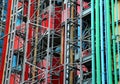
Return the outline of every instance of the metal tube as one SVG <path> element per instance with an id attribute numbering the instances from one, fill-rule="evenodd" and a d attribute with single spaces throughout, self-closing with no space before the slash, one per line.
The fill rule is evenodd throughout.
<path id="1" fill-rule="evenodd" d="M 111 10 L 112 14 L 112 36 L 113 42 L 112 40 L 113 46 L 113 52 L 114 66 L 114 81 L 115 79 L 114 84 L 118 84 L 117 75 L 116 61 L 116 46 L 115 42 L 116 44 L 115 40 L 116 42 L 115 35 L 115 29 L 114 25 L 115 27 L 114 22 L 114 0 L 111 0 L 111 6 L 112 12 Z"/>
<path id="2" fill-rule="evenodd" d="M 95 52 L 95 48 L 94 35 L 95 37 L 94 30 L 94 24 L 95 26 L 94 21 L 94 0 L 91 0 L 91 39 L 92 43 L 91 41 L 92 51 L 92 84 L 95 84 L 95 53 L 94 50 Z"/>
<path id="3" fill-rule="evenodd" d="M 60 60 L 60 64 L 63 64 L 64 62 L 64 39 L 65 31 L 65 27 L 63 26 L 61 30 L 61 51 Z"/>
<path id="4" fill-rule="evenodd" d="M 106 37 L 107 39 L 106 32 L 107 34 L 106 29 L 106 19 L 104 19 L 105 21 L 104 20 L 105 32 L 105 47 L 106 53 L 105 51 L 106 59 L 106 67 L 105 65 L 106 69 L 106 75 L 105 73 L 106 77 L 105 76 L 106 80 L 106 83 L 109 84 L 108 81 L 108 70 L 107 65 L 108 67 L 108 61 L 107 48 L 108 47 L 107 45 L 107 41 Z M 106 1 L 104 1 L 104 17 L 106 17 Z"/>
<path id="5" fill-rule="evenodd" d="M 118 60 L 119 72 L 119 82 L 120 80 L 120 60 L 119 62 L 120 58 L 120 52 L 119 54 L 120 50 L 119 45 L 120 47 L 119 42 L 119 34 L 118 21 L 118 0 L 115 0 L 115 10 L 116 8 L 115 13 L 115 17 L 116 15 L 115 19 L 116 23 L 115 21 L 116 27 L 116 35 L 117 47 Z"/>
<path id="6" fill-rule="evenodd" d="M 25 83 L 24 82 L 25 76 L 25 71 L 27 58 L 27 52 L 28 48 L 27 50 L 28 44 L 28 31 L 30 24 L 29 26 L 30 20 L 30 8 L 31 0 L 29 0 L 28 3 L 28 9 L 27 13 L 28 13 L 27 17 L 28 19 L 26 25 L 25 31 L 26 31 L 25 37 L 24 50 L 24 54 L 23 59 L 24 57 L 23 64 L 22 73 L 21 80 L 21 84 Z"/>
<path id="7" fill-rule="evenodd" d="M 65 41 L 64 48 L 65 46 L 64 53 L 65 51 L 64 56 L 64 77 L 63 81 L 64 79 L 63 84 L 68 84 L 69 80 L 66 80 L 67 77 L 68 79 L 68 72 L 69 72 L 67 64 L 69 63 L 69 59 L 68 61 L 69 58 L 67 58 L 67 55 L 69 55 L 69 51 L 67 50 L 69 47 L 69 45 L 67 43 L 68 38 L 67 40 L 68 37 L 66 37 L 70 34 L 67 32 L 69 29 L 69 27 L 67 23 L 68 23 L 67 19 L 65 21 Z M 66 10 L 65 15 L 66 19 L 68 16 L 67 13 L 68 15 L 68 9 L 67 11 L 68 7 L 68 0 L 65 0 L 64 3 L 66 4 L 65 9 L 66 7 L 65 12 Z"/>
<path id="8" fill-rule="evenodd" d="M 80 84 L 82 84 L 83 78 L 82 63 L 82 16 L 83 12 L 82 14 L 83 10 L 83 0 L 80 0 L 80 29 L 78 30 L 81 30 L 77 33 L 80 33 L 80 40 L 79 38 L 80 42 L 80 46 L 79 44 L 80 48 L 80 51 L 77 51 L 81 54 L 79 54 L 80 58 Z"/>
<path id="9" fill-rule="evenodd" d="M 120 82 L 120 31 L 119 33 L 120 29 L 120 23 L 119 25 L 120 16 L 120 0 L 118 0 L 117 7 L 116 11 L 117 9 L 117 14 L 116 12 L 117 16 L 117 19 L 116 24 L 118 27 L 117 26 L 118 30 L 118 35 L 117 35 L 119 40 L 118 41 L 118 47 L 117 45 L 118 49 L 118 55 L 119 59 L 118 57 L 119 70 L 119 84 Z"/>
<path id="10" fill-rule="evenodd" d="M 95 2 L 96 8 L 95 14 L 96 16 L 96 65 L 97 75 L 96 73 L 97 77 L 96 76 L 97 79 L 97 84 L 101 84 L 101 78 L 100 69 L 101 71 L 100 64 L 100 27 L 99 20 L 100 22 L 99 13 L 99 0 L 96 0 L 96 4 Z"/>
<path id="11" fill-rule="evenodd" d="M 108 46 L 107 50 L 108 54 L 107 53 L 108 57 L 108 80 L 109 84 L 112 84 L 112 62 L 111 49 L 111 44 L 110 31 L 110 7 L 109 0 L 106 0 L 106 21 L 107 35 L 107 46 Z"/>
<path id="12" fill-rule="evenodd" d="M 38 39 L 38 25 L 35 30 L 35 42 L 34 55 L 33 64 L 36 65 L 37 57 L 37 51 Z M 39 11 L 40 13 L 39 9 L 40 5 L 40 0 L 38 0 L 38 4 L 37 7 L 38 5 L 37 10 L 38 8 L 37 15 L 37 24 L 39 24 Z M 36 69 L 33 65 L 32 69 L 33 67 L 32 79 L 33 77 L 32 81 L 34 82 L 35 81 L 34 76 L 35 78 L 35 71 Z"/>
<path id="13" fill-rule="evenodd" d="M 51 21 L 51 17 L 52 7 L 52 1 L 50 0 L 49 3 L 49 17 L 48 28 L 47 32 L 48 30 L 47 41 L 47 52 L 46 61 L 46 65 L 45 78 L 45 84 L 49 83 L 48 82 L 48 77 L 49 69 L 48 71 L 49 64 L 48 66 L 49 59 L 51 55 L 50 54 L 50 29 L 51 25 L 50 27 L 51 23 L 50 25 Z"/>
<path id="14" fill-rule="evenodd" d="M 75 15 L 75 6 L 74 8 L 75 4 L 73 2 L 75 1 L 73 0 L 69 3 L 71 3 L 70 7 L 71 5 L 70 10 L 71 8 L 70 13 L 70 17 L 73 22 Z M 73 27 L 75 27 L 74 23 L 70 25 L 70 39 L 73 43 L 74 39 L 74 32 L 75 28 Z M 73 46 L 73 44 L 70 48 L 70 65 L 73 66 L 72 63 L 73 65 L 74 58 L 74 54 L 73 49 L 74 51 Z M 73 79 L 74 77 L 73 70 L 70 71 L 69 84 L 73 84 Z"/>
<path id="15" fill-rule="evenodd" d="M 100 0 L 100 28 L 101 36 L 100 34 L 101 38 L 101 64 L 102 78 L 102 84 L 105 84 L 105 78 L 104 65 L 104 42 L 103 31 L 104 33 L 103 26 L 103 0 Z"/>

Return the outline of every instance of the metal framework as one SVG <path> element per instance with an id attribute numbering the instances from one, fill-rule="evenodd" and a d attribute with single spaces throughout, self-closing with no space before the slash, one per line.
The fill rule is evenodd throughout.
<path id="1" fill-rule="evenodd" d="M 5 66 L 5 72 L 4 83 L 7 84 L 10 82 L 11 76 L 11 74 L 15 74 L 15 78 L 14 83 L 22 83 L 20 84 L 29 83 L 42 83 L 46 84 L 56 82 L 53 80 L 57 80 L 60 84 L 64 83 L 65 84 L 70 84 L 77 83 L 74 78 L 74 74 L 78 75 L 78 80 L 79 78 L 79 74 L 76 73 L 78 72 L 83 73 L 82 68 L 83 60 L 82 56 L 83 50 L 90 49 L 89 45 L 88 42 L 89 44 L 90 32 L 87 26 L 89 26 L 87 22 L 82 20 L 83 18 L 83 14 L 81 13 L 77 13 L 77 11 L 76 7 L 80 7 L 81 12 L 83 8 L 81 5 L 83 4 L 82 0 L 78 5 L 76 0 L 69 1 L 65 1 L 61 4 L 54 0 L 50 0 L 49 2 L 45 0 L 14 0 L 11 6 L 12 8 L 10 25 L 10 29 L 8 37 L 9 37 L 8 46 L 8 50 L 6 62 Z M 60 17 L 62 11 L 62 5 L 63 5 L 66 4 L 66 6 L 63 10 L 65 9 L 66 13 L 65 17 L 67 17 L 67 19 L 61 23 L 61 18 L 63 17 Z M 60 42 L 60 37 L 62 42 L 66 41 L 60 49 L 65 49 L 63 51 L 64 56 L 60 55 L 60 51 L 55 51 L 62 45 Z M 14 60 L 13 59 L 13 55 L 15 55 L 17 59 L 15 68 L 12 65 Z M 82 84 L 83 80 L 83 74 L 80 74 L 80 80 L 80 84 Z M 63 81 L 59 80 L 63 78 L 61 74 L 65 74 Z M 16 42 L 18 42 L 17 49 L 15 49 Z M 19 26 L 17 23 L 18 19 L 19 21 Z M 16 80 L 18 76 L 19 76 L 19 80 Z M 47 20 L 46 24 L 43 22 Z M 56 20 L 58 20 L 58 22 L 56 25 Z M 83 22 L 84 22 L 84 28 L 82 28 L 83 26 Z M 61 34 L 62 30 L 61 28 L 63 28 L 63 34 L 62 32 Z M 18 38 L 19 39 L 15 40 L 17 36 Z M 77 60 L 75 56 L 79 57 L 77 58 Z M 81 32 L 80 36 L 79 32 Z M 83 35 L 82 33 L 84 33 L 84 37 Z M 81 45 L 84 44 L 84 46 Z M 69 12 L 70 9 L 70 14 Z"/>
<path id="2" fill-rule="evenodd" d="M 2 47 L 2 53 L 0 53 L 1 59 L 0 68 L 0 84 L 59 84 L 101 84 L 118 84 L 117 68 L 119 70 L 119 79 L 120 77 L 120 70 L 117 66 L 117 62 L 116 57 L 120 58 L 119 53 L 119 22 L 120 18 L 119 15 L 118 6 L 120 5 L 119 0 L 111 0 L 111 2 L 108 0 L 50 0 L 0 0 L 2 6 L 0 6 L 0 42 L 4 39 L 3 46 L 0 43 L 0 50 Z M 120 67 L 120 63 L 118 61 L 118 67 Z M 114 68 L 112 70 L 112 64 Z M 112 76 L 112 72 L 115 74 Z M 1 34 L 4 32 L 4 35 Z M 117 44 L 117 49 L 116 47 Z"/>

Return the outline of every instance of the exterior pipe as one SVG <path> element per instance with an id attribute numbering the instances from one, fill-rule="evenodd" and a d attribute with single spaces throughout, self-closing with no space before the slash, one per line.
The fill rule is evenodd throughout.
<path id="1" fill-rule="evenodd" d="M 75 7 L 75 4 L 72 2 L 75 2 L 75 0 L 72 0 L 70 10 L 70 17 L 72 21 L 74 21 L 75 13 L 75 9 L 74 11 Z M 73 41 L 74 41 L 74 37 L 75 25 L 73 24 L 71 25 L 70 26 L 70 40 Z M 74 51 L 73 47 L 70 47 L 70 63 L 73 67 L 74 57 Z M 73 84 L 74 74 L 73 70 L 70 71 L 69 84 Z"/>
<path id="2" fill-rule="evenodd" d="M 109 43 L 107 42 L 107 29 L 105 29 L 105 45 L 106 45 L 106 82 L 107 82 L 107 84 L 109 84 L 109 82 L 108 82 L 108 53 L 107 53 L 107 48 L 109 47 L 107 46 L 108 44 L 107 43 Z M 106 23 L 105 23 L 105 28 L 106 28 Z M 106 21 L 105 21 L 106 22 Z"/>
<path id="3" fill-rule="evenodd" d="M 70 48 L 70 62 L 71 66 L 73 63 L 73 59 L 74 53 L 73 52 L 73 48 Z M 68 83 L 73 84 L 73 71 L 70 71 L 70 82 Z M 71 38 L 73 42 L 73 33 L 74 29 L 73 31 L 74 27 L 72 25 L 71 30 Z"/>
<path id="4" fill-rule="evenodd" d="M 120 61 L 120 56 L 119 51 L 120 53 L 119 48 L 119 34 L 118 30 L 119 32 L 118 25 L 118 0 L 115 0 L 115 7 L 117 11 L 115 11 L 116 16 L 115 14 L 116 18 L 115 16 L 116 26 L 116 34 L 117 38 L 116 36 L 117 42 L 117 46 L 118 58 L 118 64 L 119 68 L 120 68 L 120 64 L 119 59 Z M 119 70 L 119 82 L 120 80 L 120 69 Z"/>
<path id="5" fill-rule="evenodd" d="M 82 22 L 83 22 L 82 19 L 83 7 L 83 0 L 80 0 L 80 22 L 79 20 L 80 24 L 80 27 L 78 33 L 80 33 L 79 36 L 80 40 L 79 38 L 80 42 L 80 46 L 79 44 L 80 48 L 79 50 L 78 53 L 79 51 L 80 61 L 80 84 L 84 84 L 82 83 L 83 81 L 83 77 L 82 64 L 82 25 L 83 27 Z"/>
<path id="6" fill-rule="evenodd" d="M 112 84 L 112 63 L 111 50 L 111 44 L 110 31 L 110 9 L 109 0 L 106 0 L 106 21 L 107 35 L 107 40 L 108 46 L 107 50 L 108 54 L 108 77 L 109 79 L 108 78 L 109 84 Z"/>
<path id="7" fill-rule="evenodd" d="M 50 27 L 51 23 L 50 25 L 51 17 L 51 12 L 52 12 L 51 8 L 52 4 L 52 0 L 49 0 L 49 19 L 48 28 L 47 32 L 48 30 L 47 41 L 48 39 L 47 46 L 47 50 L 48 48 L 47 53 L 46 59 L 47 63 L 46 61 L 46 66 L 45 79 L 45 84 L 48 84 L 48 65 L 50 53 L 50 36 L 51 38 L 50 33 Z"/>
<path id="8" fill-rule="evenodd" d="M 112 12 L 111 10 L 112 14 L 112 32 L 113 38 L 112 36 L 113 42 L 112 40 L 113 44 L 113 53 L 114 65 L 114 81 L 115 79 L 114 84 L 118 84 L 117 75 L 116 60 L 116 50 L 115 39 L 116 41 L 115 36 L 115 32 L 114 29 L 115 29 L 114 25 L 115 27 L 114 22 L 114 0 L 111 0 L 111 6 Z"/>
<path id="9" fill-rule="evenodd" d="M 33 64 L 36 65 L 37 57 L 37 51 L 38 39 L 38 25 L 35 30 L 35 42 L 34 55 Z M 35 81 L 34 76 L 35 78 L 35 71 L 36 69 L 33 65 L 32 70 L 33 68 L 32 79 L 33 77 L 32 81 L 34 82 Z M 39 19 L 38 19 L 40 11 L 38 10 L 37 13 L 37 24 L 39 24 Z M 40 0 L 38 0 L 38 8 L 39 10 L 40 4 Z"/>
<path id="10" fill-rule="evenodd" d="M 81 30 L 79 25 L 78 28 L 78 33 L 77 31 L 78 36 L 77 34 L 78 40 L 80 40 L 80 37 L 81 33 L 80 35 Z M 80 55 L 80 50 L 82 49 L 78 48 L 78 52 L 79 54 L 77 55 Z M 80 46 L 80 41 L 78 41 L 78 46 Z M 78 21 L 78 25 L 80 22 L 80 18 Z M 80 82 L 81 84 L 81 79 Z M 81 67 L 79 68 L 81 69 Z M 81 57 L 80 56 L 80 58 L 81 58 Z M 80 61 L 81 61 L 81 60 L 80 59 Z M 80 70 L 80 71 L 81 71 L 82 70 Z M 80 73 L 80 75 L 81 75 L 81 74 Z"/>
<path id="11" fill-rule="evenodd" d="M 60 60 L 60 64 L 63 64 L 64 62 L 63 58 L 64 60 L 64 41 L 65 31 L 65 27 L 63 26 L 61 30 L 61 53 Z"/>
<path id="12" fill-rule="evenodd" d="M 92 84 L 95 84 L 95 51 L 94 53 L 95 49 L 94 36 L 94 0 L 91 0 L 91 37 L 92 43 L 91 41 L 92 49 Z"/>
<path id="13" fill-rule="evenodd" d="M 105 78 L 104 65 L 104 45 L 103 41 L 104 43 L 103 31 L 104 33 L 103 28 L 103 3 L 102 5 L 103 1 L 104 0 L 100 0 L 100 26 L 101 32 L 100 30 L 101 34 L 101 64 L 102 78 L 102 84 L 105 84 Z"/>
<path id="14" fill-rule="evenodd" d="M 67 79 L 66 81 L 66 77 L 69 75 L 65 72 L 67 72 L 69 71 L 65 69 L 69 67 L 65 65 L 70 62 L 68 61 L 70 60 L 66 60 L 67 52 L 67 50 L 66 50 L 68 46 L 67 43 L 67 33 L 68 35 L 67 31 L 67 27 L 68 27 L 67 23 L 67 19 L 66 18 L 65 25 L 65 37 L 64 41 L 65 39 L 64 48 L 65 46 L 64 53 L 65 51 L 64 56 L 64 75 L 63 79 L 64 77 L 63 81 L 64 79 L 63 84 L 67 84 L 65 83 L 69 81 Z M 68 15 L 67 7 L 68 9 L 68 0 L 65 0 L 64 3 L 66 4 L 65 9 L 66 7 L 65 12 L 66 10 L 65 17 L 68 17 L 67 13 Z"/>
<path id="15" fill-rule="evenodd" d="M 104 22 L 105 30 L 105 47 L 106 53 L 105 51 L 106 59 L 106 67 L 105 65 L 106 69 L 106 74 L 105 79 L 106 77 L 106 83 L 109 84 L 108 81 L 108 66 L 107 68 L 108 63 L 108 59 L 107 55 L 108 57 L 107 52 L 107 46 L 108 48 L 107 43 L 106 37 L 107 39 L 106 32 L 106 18 Z M 104 17 L 106 17 L 106 4 L 105 6 L 106 2 L 105 0 L 104 1 Z"/>
<path id="16" fill-rule="evenodd" d="M 96 0 L 96 4 L 95 2 L 96 6 L 96 12 L 95 10 L 96 18 L 96 65 L 97 75 L 96 73 L 97 77 L 96 76 L 97 80 L 97 84 L 101 84 L 101 78 L 100 69 L 101 71 L 100 64 L 100 30 L 99 32 L 100 28 L 99 20 L 100 22 L 99 15 L 99 0 Z"/>

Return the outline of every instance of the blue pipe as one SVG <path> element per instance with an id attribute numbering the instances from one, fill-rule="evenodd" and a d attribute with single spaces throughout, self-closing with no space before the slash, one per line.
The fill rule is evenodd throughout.
<path id="1" fill-rule="evenodd" d="M 103 32 L 104 32 L 103 27 L 103 3 L 102 5 L 103 1 L 104 0 L 100 0 L 100 25 L 101 39 L 101 63 L 102 69 L 101 67 L 102 75 L 102 84 L 105 84 L 105 78 L 104 65 L 104 45 L 103 41 L 104 43 Z"/>
<path id="2" fill-rule="evenodd" d="M 79 39 L 80 37 L 80 26 L 78 26 L 78 28 L 77 35 Z M 78 41 L 78 46 L 80 46 L 80 41 Z M 78 54 L 80 52 L 80 48 L 78 48 Z M 78 19 L 78 23 L 80 23 L 80 19 Z"/>
<path id="3" fill-rule="evenodd" d="M 106 84 L 110 84 L 108 82 L 108 65 L 107 67 L 108 63 L 108 59 L 107 55 L 108 57 L 107 52 L 107 42 L 106 38 L 107 40 L 106 32 L 107 34 L 106 29 L 106 19 L 104 19 L 104 23 L 105 29 L 105 46 L 106 44 L 105 48 L 106 54 L 105 52 L 106 58 L 106 77 L 105 75 L 106 80 Z M 104 18 L 106 17 L 106 5 L 105 4 L 106 4 L 105 0 L 104 1 Z"/>

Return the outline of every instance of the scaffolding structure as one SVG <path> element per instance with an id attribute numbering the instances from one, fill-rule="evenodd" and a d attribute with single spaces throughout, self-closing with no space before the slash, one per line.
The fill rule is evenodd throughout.
<path id="1" fill-rule="evenodd" d="M 119 10 L 120 6 L 120 0 L 110 0 L 112 1 L 106 0 L 0 0 L 0 59 L 1 63 L 0 64 L 0 84 L 119 84 L 120 76 L 120 59 L 119 52 L 120 48 L 119 44 L 120 24 L 119 26 L 120 18 L 120 14 Z"/>

